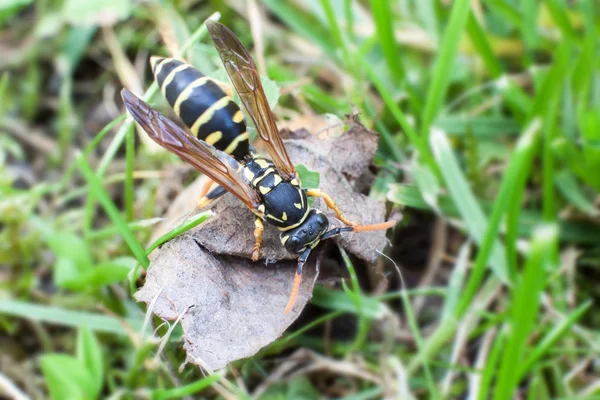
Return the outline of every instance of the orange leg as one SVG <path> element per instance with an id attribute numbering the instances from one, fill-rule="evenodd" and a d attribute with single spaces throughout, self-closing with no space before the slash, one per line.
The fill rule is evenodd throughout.
<path id="1" fill-rule="evenodd" d="M 204 183 L 201 190 L 200 195 L 201 198 L 206 196 L 210 190 L 214 182 L 213 180 L 207 177 L 207 179 Z"/>
<path id="2" fill-rule="evenodd" d="M 263 220 L 257 217 L 255 219 L 255 228 L 254 232 L 255 240 L 255 244 L 253 248 L 251 257 L 252 261 L 256 261 L 259 259 L 260 249 L 262 242 L 262 238 L 264 229 Z"/>
<path id="3" fill-rule="evenodd" d="M 340 220 L 345 224 L 354 228 L 352 232 L 361 232 L 379 230 L 386 230 L 396 225 L 396 221 L 390 221 L 383 223 L 377 224 L 363 225 L 359 225 L 355 222 L 348 219 L 344 216 L 337 206 L 334 200 L 327 194 L 318 189 L 308 189 L 306 192 L 307 196 L 314 197 L 318 197 L 323 198 L 327 206 L 331 209 L 336 213 L 336 217 Z"/>
<path id="4" fill-rule="evenodd" d="M 207 178 L 202 187 L 200 194 L 200 198 L 197 203 L 198 208 L 202 208 L 206 206 L 211 200 L 206 197 L 211 187 L 214 183 L 210 178 Z"/>
<path id="5" fill-rule="evenodd" d="M 290 312 L 295 304 L 296 300 L 299 290 L 301 282 L 301 273 L 296 272 L 293 282 L 291 293 L 287 304 L 284 313 L 287 314 Z"/>
<path id="6" fill-rule="evenodd" d="M 357 226 L 358 224 L 348 219 L 343 215 L 341 211 L 337 206 L 334 200 L 327 194 L 323 192 L 319 189 L 308 189 L 306 192 L 307 196 L 312 197 L 318 197 L 323 198 L 328 208 L 329 208 L 335 212 L 337 218 L 345 224 L 349 226 Z"/>
<path id="7" fill-rule="evenodd" d="M 284 313 L 286 314 L 290 312 L 293 308 L 296 302 L 297 297 L 300 287 L 303 269 L 303 267 L 309 256 L 312 248 L 308 247 L 310 248 L 305 249 L 298 259 L 298 264 L 296 272 L 293 281 L 291 293 L 287 304 Z"/>

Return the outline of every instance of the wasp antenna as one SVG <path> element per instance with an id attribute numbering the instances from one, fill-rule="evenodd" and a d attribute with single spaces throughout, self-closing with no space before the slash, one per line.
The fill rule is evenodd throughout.
<path id="1" fill-rule="evenodd" d="M 389 221 L 387 222 L 378 224 L 362 225 L 358 225 L 353 227 L 352 231 L 355 232 L 362 232 L 380 230 L 386 230 L 395 226 L 396 222 L 397 221 Z"/>

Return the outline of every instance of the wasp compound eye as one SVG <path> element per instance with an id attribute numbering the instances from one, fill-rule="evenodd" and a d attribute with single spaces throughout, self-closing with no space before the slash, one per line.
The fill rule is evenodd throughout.
<path id="1" fill-rule="evenodd" d="M 324 215 L 326 214 L 318 213 L 315 219 L 319 229 L 322 230 L 326 229 L 328 227 L 329 223 L 327 217 Z"/>
<path id="2" fill-rule="evenodd" d="M 282 235 L 281 240 L 287 250 L 292 253 L 297 253 L 301 252 L 304 248 L 305 244 L 302 239 L 297 236 L 291 235 Z"/>

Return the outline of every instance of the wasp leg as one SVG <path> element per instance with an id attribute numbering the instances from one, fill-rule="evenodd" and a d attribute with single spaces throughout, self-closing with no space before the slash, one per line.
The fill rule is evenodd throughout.
<path id="1" fill-rule="evenodd" d="M 328 207 L 335 212 L 337 218 L 345 224 L 349 226 L 357 226 L 358 224 L 348 219 L 343 215 L 341 211 L 337 206 L 334 200 L 327 194 L 323 192 L 319 189 L 308 189 L 306 192 L 307 196 L 314 197 L 319 197 L 323 199 Z"/>
<path id="2" fill-rule="evenodd" d="M 226 193 L 227 193 L 227 190 L 221 186 L 218 186 L 212 190 L 206 195 L 202 197 L 198 200 L 197 207 L 201 209 L 202 208 L 203 208 L 207 205 L 212 201 L 220 197 Z"/>
<path id="3" fill-rule="evenodd" d="M 213 179 L 207 178 L 203 185 L 201 190 L 200 193 L 200 198 L 201 198 L 205 197 L 211 188 L 211 187 L 214 183 Z"/>
<path id="4" fill-rule="evenodd" d="M 262 244 L 262 239 L 264 228 L 263 220 L 256 216 L 255 221 L 255 228 L 254 232 L 255 240 L 255 244 L 253 248 L 251 257 L 252 261 L 257 261 L 259 257 L 261 244 Z"/>
<path id="5" fill-rule="evenodd" d="M 289 299 L 284 312 L 285 314 L 289 313 L 292 309 L 294 307 L 299 290 L 301 282 L 301 278 L 302 274 L 303 266 L 308 258 L 312 249 L 309 247 L 301 254 L 298 260 L 298 265 L 296 273 L 294 277 L 292 288 Z"/>

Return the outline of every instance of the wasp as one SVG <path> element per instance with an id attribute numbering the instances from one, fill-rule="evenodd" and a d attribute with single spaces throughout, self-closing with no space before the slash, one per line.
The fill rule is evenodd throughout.
<path id="1" fill-rule="evenodd" d="M 255 244 L 250 257 L 256 262 L 259 258 L 265 221 L 281 230 L 280 239 L 286 250 L 300 256 L 285 314 L 293 308 L 300 285 L 303 267 L 311 251 L 322 241 L 348 231 L 361 231 L 387 229 L 393 226 L 394 222 L 369 225 L 359 225 L 344 216 L 330 196 L 318 189 L 304 189 L 286 150 L 267 100 L 253 59 L 232 31 L 218 22 L 207 20 L 206 26 L 232 83 L 267 150 L 271 159 L 261 157 L 250 143 L 244 116 L 231 95 L 231 90 L 225 85 L 204 75 L 187 63 L 171 58 L 152 57 L 150 62 L 155 79 L 168 102 L 189 131 L 185 130 L 124 88 L 122 94 L 125 106 L 134 119 L 156 143 L 174 153 L 210 178 L 219 185 L 209 192 L 207 187 L 198 204 L 201 208 L 229 191 L 255 214 Z M 307 197 L 320 197 L 346 226 L 331 229 L 327 216 L 319 210 L 308 205 Z"/>

